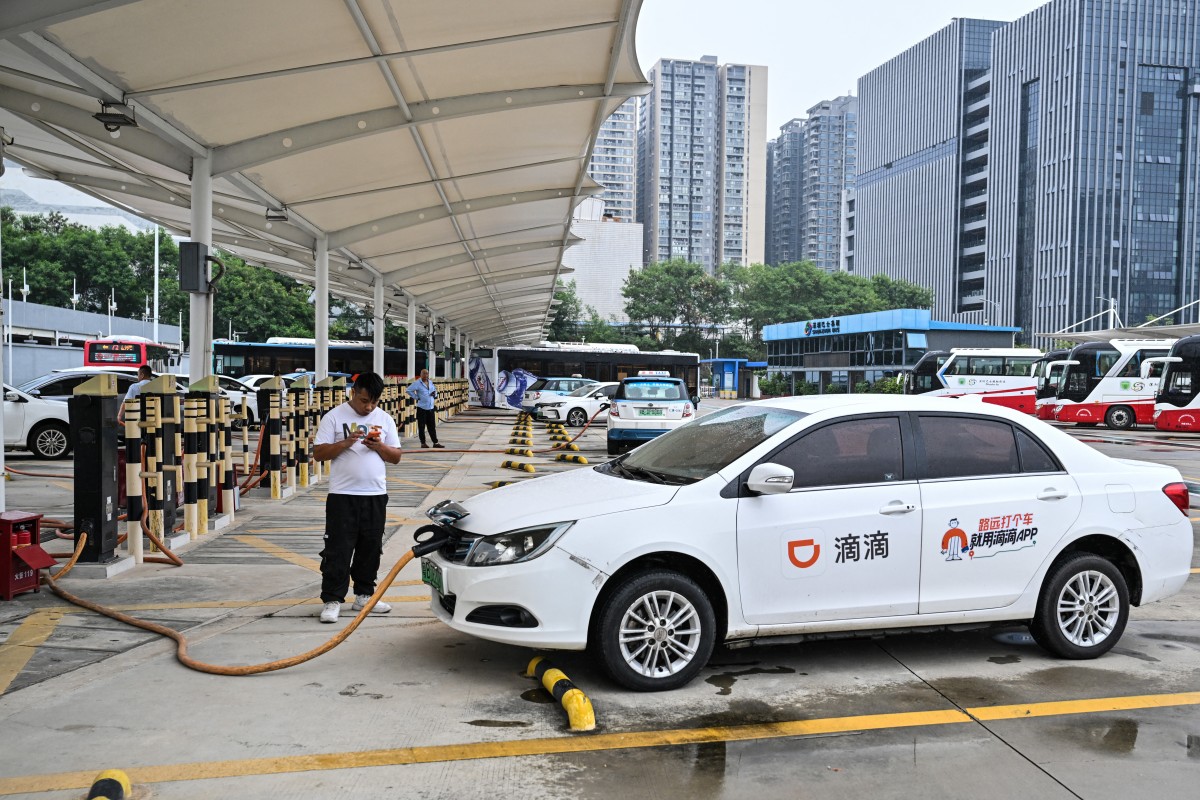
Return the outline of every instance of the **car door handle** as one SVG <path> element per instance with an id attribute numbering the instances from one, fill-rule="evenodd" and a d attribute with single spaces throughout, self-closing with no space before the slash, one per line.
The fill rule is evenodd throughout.
<path id="1" fill-rule="evenodd" d="M 895 501 L 886 505 L 879 509 L 879 513 L 885 515 L 896 515 L 910 513 L 916 509 L 916 505 L 912 504 L 904 504 L 899 501 Z"/>
<path id="2" fill-rule="evenodd" d="M 1068 495 L 1067 491 L 1058 490 L 1054 488 L 1047 488 L 1037 495 L 1037 499 L 1044 501 L 1051 501 L 1065 499 Z"/>

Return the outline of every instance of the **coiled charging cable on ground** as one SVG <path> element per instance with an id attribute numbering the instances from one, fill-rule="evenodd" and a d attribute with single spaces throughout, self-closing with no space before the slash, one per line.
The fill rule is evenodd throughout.
<path id="1" fill-rule="evenodd" d="M 430 536 L 423 541 L 419 540 L 410 550 L 406 551 L 391 569 L 364 607 L 346 628 L 320 646 L 301 654 L 280 660 L 253 665 L 235 666 L 215 665 L 193 659 L 187 654 L 188 642 L 183 634 L 168 627 L 136 618 L 74 595 L 56 583 L 74 567 L 86 542 L 87 534 L 82 534 L 73 556 L 56 577 L 47 574 L 43 580 L 55 594 L 73 604 L 135 627 L 170 638 L 176 642 L 176 658 L 184 666 L 194 670 L 211 674 L 231 676 L 245 676 L 280 670 L 306 662 L 328 652 L 348 638 L 360 625 L 391 586 L 400 572 L 413 558 L 436 551 L 450 539 L 451 533 L 437 526 L 425 526 L 416 533 L 430 532 Z"/>

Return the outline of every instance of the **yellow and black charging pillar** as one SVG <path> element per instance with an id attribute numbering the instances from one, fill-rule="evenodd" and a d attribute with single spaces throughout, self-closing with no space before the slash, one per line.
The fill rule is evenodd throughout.
<path id="1" fill-rule="evenodd" d="M 145 463 L 142 472 L 146 482 L 147 526 L 162 542 L 174 527 L 176 512 L 176 492 L 178 463 L 176 459 L 176 431 L 182 421 L 181 406 L 174 376 L 162 375 L 152 380 L 142 388 L 138 399 L 142 399 L 142 438 Z"/>

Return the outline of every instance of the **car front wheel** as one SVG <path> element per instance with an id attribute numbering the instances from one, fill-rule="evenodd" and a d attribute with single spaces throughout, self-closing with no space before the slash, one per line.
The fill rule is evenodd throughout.
<path id="1" fill-rule="evenodd" d="M 580 408 L 575 408 L 570 411 L 566 418 L 567 425 L 573 427 L 582 427 L 588 420 L 586 412 Z"/>
<path id="2" fill-rule="evenodd" d="M 57 422 L 51 422 L 40 425 L 31 432 L 28 441 L 28 447 L 38 459 L 60 459 L 66 457 L 70 450 L 69 428 L 65 425 Z"/>
<path id="3" fill-rule="evenodd" d="M 1070 659 L 1089 659 L 1098 657 L 1113 647 L 1122 635 L 1129 615 L 1129 596 L 1126 581 L 1119 569 L 1105 558 L 1090 553 L 1082 553 L 1070 557 L 1054 567 L 1046 579 L 1030 632 L 1039 645 L 1058 657 Z"/>
<path id="4" fill-rule="evenodd" d="M 620 584 L 604 605 L 593 633 L 593 646 L 607 672 L 618 684 L 636 691 L 662 691 L 678 688 L 690 682 L 707 662 L 714 647 L 716 623 L 711 603 L 701 587 L 685 575 L 667 570 L 632 575 Z"/>

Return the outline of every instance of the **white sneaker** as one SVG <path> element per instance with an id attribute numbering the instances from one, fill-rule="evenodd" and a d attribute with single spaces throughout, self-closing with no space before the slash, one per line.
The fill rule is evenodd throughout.
<path id="1" fill-rule="evenodd" d="M 323 623 L 333 623 L 339 620 L 341 604 L 337 602 L 326 602 L 320 615 L 320 621 Z"/>
<path id="2" fill-rule="evenodd" d="M 357 595 L 352 608 L 356 611 L 361 611 L 370 600 L 371 595 Z M 391 606 L 381 600 L 375 604 L 371 612 L 373 614 L 385 614 L 391 612 Z"/>

